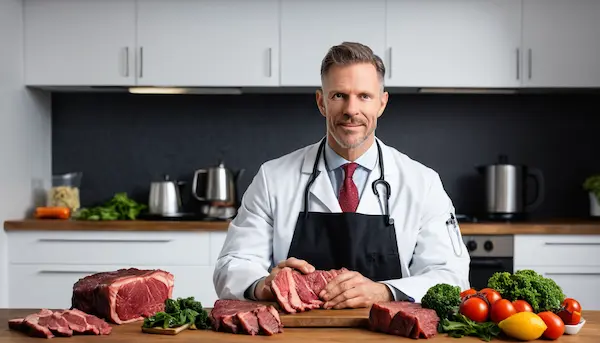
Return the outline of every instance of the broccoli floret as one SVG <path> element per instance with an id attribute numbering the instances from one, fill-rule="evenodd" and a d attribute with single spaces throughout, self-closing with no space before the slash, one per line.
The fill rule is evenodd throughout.
<path id="1" fill-rule="evenodd" d="M 458 312 L 458 308 L 461 302 L 460 291 L 460 287 L 447 284 L 440 283 L 428 289 L 428 290 L 421 300 L 421 305 L 423 308 L 427 308 L 435 310 L 440 319 L 448 318 L 452 318 L 454 314 Z"/>
<path id="2" fill-rule="evenodd" d="M 546 311 L 555 311 L 559 309 L 565 296 L 560 286 L 557 285 L 553 279 L 546 278 L 532 270 L 520 270 L 512 274 L 507 272 L 495 273 L 488 281 L 488 287 L 492 288 L 498 291 L 502 297 L 512 301 L 521 299 L 527 301 L 532 307 L 535 313 Z"/>

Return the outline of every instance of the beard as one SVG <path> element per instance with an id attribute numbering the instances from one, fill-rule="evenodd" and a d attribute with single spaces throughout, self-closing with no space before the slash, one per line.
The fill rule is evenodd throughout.
<path id="1" fill-rule="evenodd" d="M 334 124 L 334 127 L 328 120 L 328 130 L 331 135 L 340 147 L 347 149 L 354 149 L 359 147 L 365 143 L 371 135 L 375 131 L 376 125 L 375 125 L 367 132 L 358 137 L 354 139 L 347 136 L 342 135 L 338 135 L 338 130 L 337 132 L 338 125 L 345 124 L 360 124 L 365 125 L 367 124 L 361 121 L 350 120 Z"/>

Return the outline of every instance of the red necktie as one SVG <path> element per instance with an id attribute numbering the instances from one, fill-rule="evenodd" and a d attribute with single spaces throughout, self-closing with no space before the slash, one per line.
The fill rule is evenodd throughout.
<path id="1" fill-rule="evenodd" d="M 345 176 L 342 186 L 340 190 L 339 199 L 339 203 L 343 212 L 355 212 L 357 208 L 359 200 L 358 191 L 356 186 L 352 179 L 353 174 L 358 166 L 358 164 L 354 163 L 351 163 L 343 165 Z"/>

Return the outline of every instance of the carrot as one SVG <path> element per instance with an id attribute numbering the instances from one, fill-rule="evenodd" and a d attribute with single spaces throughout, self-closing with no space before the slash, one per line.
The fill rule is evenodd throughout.
<path id="1" fill-rule="evenodd" d="M 35 217 L 39 219 L 69 219 L 71 212 L 69 208 L 65 207 L 37 207 L 35 213 Z"/>

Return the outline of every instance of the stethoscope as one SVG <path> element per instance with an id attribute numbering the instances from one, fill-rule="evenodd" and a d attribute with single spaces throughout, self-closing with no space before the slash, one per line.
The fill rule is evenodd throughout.
<path id="1" fill-rule="evenodd" d="M 377 187 L 380 185 L 384 186 L 386 194 L 385 201 L 385 219 L 388 225 L 394 225 L 394 219 L 390 217 L 389 204 L 389 200 L 391 193 L 391 187 L 388 182 L 384 178 L 384 167 L 381 147 L 378 141 L 376 140 L 378 151 L 378 165 L 381 173 L 379 178 L 372 183 L 372 188 L 374 193 L 378 198 L 381 203 L 381 201 Z M 305 189 L 304 200 L 304 212 L 306 218 L 308 215 L 308 193 L 312 184 L 320 173 L 318 169 L 318 165 L 326 140 L 326 136 L 321 142 L 319 146 L 312 173 Z M 322 154 L 327 171 L 329 168 L 325 154 Z"/>

